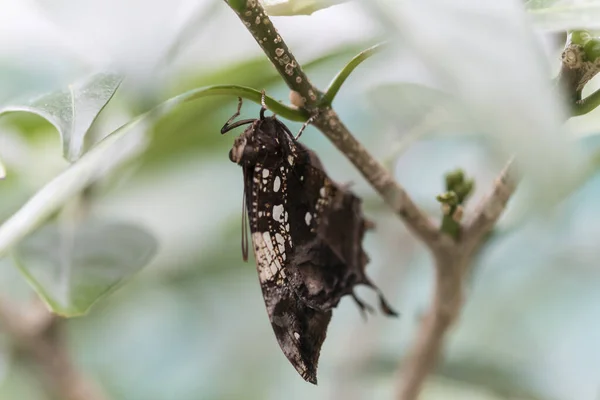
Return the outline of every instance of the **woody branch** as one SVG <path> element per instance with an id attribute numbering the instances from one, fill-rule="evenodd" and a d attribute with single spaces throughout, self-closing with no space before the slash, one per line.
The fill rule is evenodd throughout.
<path id="1" fill-rule="evenodd" d="M 96 384 L 81 372 L 73 362 L 66 345 L 60 318 L 50 313 L 41 302 L 36 302 L 27 307 L 19 307 L 2 298 L 0 302 L 0 326 L 3 332 L 8 335 L 16 349 L 24 356 L 32 361 L 48 393 L 57 399 L 70 400 L 109 400 Z"/>
<path id="2" fill-rule="evenodd" d="M 312 84 L 268 17 L 259 1 L 255 0 L 239 1 L 225 0 L 236 13 L 276 68 L 290 89 L 299 95 L 301 104 L 308 114 L 314 116 L 313 123 L 356 167 L 370 184 L 375 188 L 386 202 L 405 222 L 411 231 L 426 243 L 434 245 L 443 239 L 438 230 L 423 211 L 419 209 L 406 192 L 391 176 L 381 163 L 374 159 L 362 145 L 356 139 L 342 122 L 337 114 L 330 105 L 321 102 L 324 94 Z"/>
<path id="3" fill-rule="evenodd" d="M 336 81 L 334 90 L 325 94 L 313 86 L 257 0 L 225 0 L 237 14 L 274 65 L 308 116 L 313 116 L 312 122 L 355 166 L 407 226 L 432 252 L 436 270 L 435 288 L 431 305 L 420 328 L 418 338 L 400 372 L 398 380 L 397 399 L 404 400 L 416 399 L 429 372 L 434 368 L 444 343 L 444 337 L 459 316 L 463 303 L 463 283 L 474 256 L 502 214 L 516 186 L 517 180 L 510 161 L 495 182 L 493 188 L 474 214 L 462 223 L 455 206 L 451 207 L 452 214 L 446 215 L 440 227 L 436 226 L 422 210 L 417 207 L 404 188 L 395 181 L 390 174 L 354 137 L 331 106 L 331 101 L 344 78 Z M 588 107 L 591 101 L 586 103 L 575 96 L 576 104 Z M 573 116 L 583 112 L 581 107 L 573 110 Z M 570 71 L 563 80 L 577 75 Z M 571 87 L 582 88 L 570 81 Z"/>

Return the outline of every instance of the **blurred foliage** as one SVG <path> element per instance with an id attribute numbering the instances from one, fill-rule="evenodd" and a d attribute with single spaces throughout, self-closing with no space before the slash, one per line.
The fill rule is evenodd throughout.
<path id="1" fill-rule="evenodd" d="M 209 85 L 236 84 L 263 90 L 287 103 L 287 89 L 230 9 L 208 5 L 209 14 L 188 20 L 203 21 L 195 38 L 188 25 L 171 29 L 188 35 L 164 53 L 186 67 L 158 70 L 139 92 L 127 74 L 100 75 L 73 62 L 71 53 L 63 66 L 58 49 L 37 53 L 24 40 L 21 47 L 33 55 L 30 62 L 0 49 L 1 112 L 22 110 L 0 117 L 0 154 L 9 175 L 0 184 L 0 251 L 12 254 L 20 270 L 56 312 L 68 315 L 90 314 L 64 322 L 71 353 L 80 367 L 115 399 L 335 399 L 390 398 L 396 368 L 413 339 L 431 291 L 430 257 L 336 150 L 310 127 L 301 139 L 320 154 L 334 179 L 355 183 L 354 189 L 364 200 L 366 212 L 378 228 L 366 238 L 370 274 L 403 314 L 398 322 L 375 317 L 364 323 L 351 300 L 344 299 L 335 313 L 321 357 L 318 388 L 305 384 L 296 374 L 278 348 L 264 309 L 253 260 L 243 264 L 240 251 L 242 192 L 241 171 L 226 158 L 236 132 L 223 136 L 218 131 L 235 109 L 236 99 L 225 96 L 195 98 L 188 91 Z M 505 216 L 478 257 L 463 318 L 450 338 L 441 366 L 426 388 L 422 399 L 597 399 L 600 362 L 599 280 L 598 207 L 600 180 L 594 169 L 579 180 L 557 166 L 580 162 L 598 151 L 600 119 L 591 113 L 584 138 L 539 128 L 559 117 L 551 113 L 545 91 L 521 78 L 533 75 L 545 82 L 544 58 L 528 27 L 511 37 L 511 15 L 496 2 L 475 15 L 476 0 L 455 3 L 430 0 L 403 6 L 381 0 L 368 4 L 345 3 L 304 17 L 273 19 L 292 50 L 311 54 L 300 58 L 308 75 L 321 88 L 357 53 L 382 38 L 403 38 L 403 45 L 360 66 L 344 84 L 334 104 L 342 119 L 377 157 L 389 160 L 396 177 L 420 205 L 437 217 L 441 214 L 434 197 L 444 189 L 443 173 L 459 167 L 476 180 L 475 191 L 465 206 L 469 213 L 489 189 L 498 170 L 500 149 L 528 148 L 533 175 L 567 183 L 553 208 L 541 207 L 529 193 L 546 196 L 547 185 L 525 180 Z M 0 399 L 50 399 L 29 360 L 13 348 L 9 337 L 0 337 Z M 595 2 L 529 1 L 525 3 L 532 21 L 545 29 L 595 28 Z M 9 256 L 0 260 L 0 290 L 3 296 L 25 304 L 34 296 Z M 164 26 L 143 27 L 133 18 L 125 28 L 168 35 L 174 22 L 165 18 Z M 145 48 L 127 43 L 128 57 L 139 56 L 140 76 L 147 72 Z M 116 26 L 101 26 L 95 19 L 76 21 L 118 35 Z M 156 20 L 156 10 L 142 2 L 137 14 Z M 245 117 L 255 116 L 259 106 L 246 101 L 242 112 Z M 182 2 L 168 7 L 183 14 L 194 14 Z M 35 24 L 36 37 L 52 37 L 39 22 Z M 383 18 L 375 7 L 391 7 Z M 128 43 L 128 30 L 118 37 Z M 371 292 L 360 295 L 374 302 Z"/>

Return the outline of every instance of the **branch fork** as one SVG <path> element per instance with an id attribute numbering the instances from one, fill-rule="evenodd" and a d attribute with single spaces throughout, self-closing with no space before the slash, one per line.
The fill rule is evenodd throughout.
<path id="1" fill-rule="evenodd" d="M 390 207 L 403 221 L 411 232 L 427 246 L 433 255 L 436 274 L 434 296 L 431 307 L 424 320 L 417 340 L 399 376 L 397 398 L 401 400 L 411 400 L 416 399 L 428 374 L 434 367 L 443 346 L 444 335 L 458 318 L 464 301 L 463 282 L 474 255 L 499 218 L 515 188 L 514 179 L 508 176 L 510 167 L 506 167 L 496 182 L 493 190 L 467 224 L 462 222 L 462 205 L 473 187 L 473 182 L 464 180 L 464 175 L 447 183 L 449 197 L 441 199 L 449 212 L 440 229 L 414 202 L 404 188 L 395 181 L 390 173 L 366 149 L 351 133 L 331 106 L 333 99 L 348 76 L 360 63 L 378 50 L 380 46 L 374 46 L 355 57 L 334 79 L 325 93 L 313 86 L 264 11 L 260 3 L 254 0 L 229 0 L 229 4 L 264 51 L 292 92 L 293 104 L 307 112 L 306 120 L 311 116 L 312 122 L 353 164 Z M 447 201 L 454 198 L 453 204 Z"/>

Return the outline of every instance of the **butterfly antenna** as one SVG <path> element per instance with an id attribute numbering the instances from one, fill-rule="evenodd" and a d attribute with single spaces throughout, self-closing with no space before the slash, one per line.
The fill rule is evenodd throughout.
<path id="1" fill-rule="evenodd" d="M 303 132 L 307 127 L 310 124 L 314 121 L 318 114 L 316 114 L 312 116 L 303 124 L 298 133 L 295 137 L 296 140 L 298 140 Z"/>
<path id="2" fill-rule="evenodd" d="M 265 116 L 264 114 L 267 109 L 265 100 L 266 98 L 265 90 L 262 90 L 261 93 L 261 103 L 260 118 L 261 120 L 265 118 Z"/>
<path id="3" fill-rule="evenodd" d="M 241 244 L 243 261 L 248 261 L 248 249 L 249 245 L 248 236 L 248 215 L 246 207 L 246 189 L 244 188 L 243 200 L 242 205 L 242 231 Z"/>
<path id="4" fill-rule="evenodd" d="M 221 134 L 224 134 L 237 127 L 253 123 L 257 119 L 247 119 L 234 122 L 232 121 L 240 115 L 242 104 L 242 98 L 238 97 L 239 101 L 236 113 L 227 121 L 221 129 Z"/>

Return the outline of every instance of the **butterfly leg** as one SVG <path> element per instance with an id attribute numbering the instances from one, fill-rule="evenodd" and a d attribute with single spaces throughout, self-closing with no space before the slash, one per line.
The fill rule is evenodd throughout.
<path id="1" fill-rule="evenodd" d="M 383 313 L 389 316 L 393 316 L 395 317 L 399 316 L 399 314 L 391 308 L 380 289 L 376 286 L 367 278 L 365 282 L 364 283 L 368 286 L 375 290 L 378 295 L 379 298 L 380 308 Z"/>
<path id="2" fill-rule="evenodd" d="M 241 111 L 242 104 L 243 102 L 241 97 L 238 97 L 239 100 L 237 110 L 235 114 L 231 117 L 229 119 L 224 125 L 221 129 L 221 133 L 223 134 L 235 128 L 240 126 L 249 124 L 255 121 L 255 119 L 250 119 L 242 120 L 237 122 L 233 122 L 233 120 L 239 116 Z"/>
<path id="3" fill-rule="evenodd" d="M 295 137 L 296 140 L 298 140 L 303 132 L 307 127 L 310 123 L 311 124 L 318 115 L 318 113 L 309 118 L 303 125 L 296 136 Z"/>
<path id="4" fill-rule="evenodd" d="M 367 320 L 367 316 L 368 316 L 367 312 L 372 314 L 374 313 L 374 309 L 369 305 L 365 303 L 357 297 L 355 293 L 353 292 L 352 291 L 351 295 L 354 300 L 357 304 L 364 319 Z"/>

